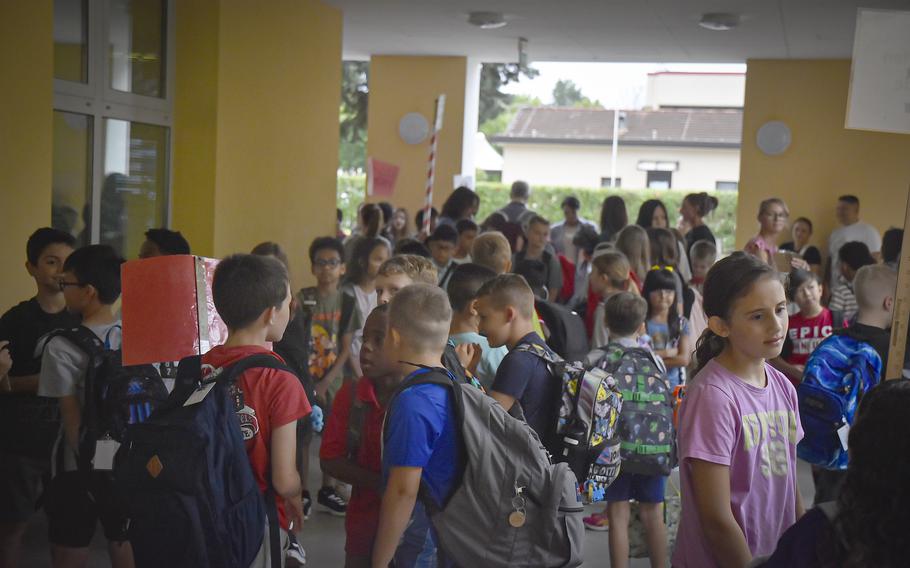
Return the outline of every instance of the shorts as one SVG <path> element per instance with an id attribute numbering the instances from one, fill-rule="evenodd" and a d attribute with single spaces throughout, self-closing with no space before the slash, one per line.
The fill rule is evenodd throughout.
<path id="1" fill-rule="evenodd" d="M 76 548 L 89 547 L 93 537 L 97 523 L 100 519 L 107 541 L 122 542 L 127 541 L 128 509 L 126 502 L 116 493 L 110 473 L 95 471 L 87 479 L 81 472 L 61 472 L 51 481 L 46 497 L 45 508 L 48 518 L 48 534 L 50 542 L 57 545 Z"/>
<path id="2" fill-rule="evenodd" d="M 11 454 L 0 453 L 0 523 L 26 523 L 36 511 L 38 503 L 46 483 L 45 476 L 49 475 L 50 467 L 46 460 L 37 460 L 33 458 Z"/>
<path id="3" fill-rule="evenodd" d="M 351 511 L 350 502 L 345 520 L 346 541 L 345 552 L 352 556 L 371 557 L 379 523 L 379 510 L 371 511 Z"/>
<path id="4" fill-rule="evenodd" d="M 667 477 L 658 475 L 645 475 L 626 473 L 621 473 L 605 491 L 605 502 L 617 502 L 633 500 L 642 503 L 662 503 L 665 499 Z"/>

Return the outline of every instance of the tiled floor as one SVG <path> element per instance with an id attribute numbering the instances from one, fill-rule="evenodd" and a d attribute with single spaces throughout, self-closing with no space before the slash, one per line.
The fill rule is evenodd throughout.
<path id="1" fill-rule="evenodd" d="M 298 536 L 306 551 L 308 559 L 307 568 L 341 568 L 344 564 L 344 519 L 335 517 L 314 511 Z M 46 521 L 43 513 L 35 516 L 27 534 L 24 555 L 21 568 L 44 568 L 50 566 L 50 562 L 46 539 Z M 609 568 L 608 533 L 586 531 L 585 550 L 585 568 Z M 110 566 L 102 534 L 96 534 L 89 568 L 106 568 Z M 802 495 L 811 496 L 814 491 L 810 471 L 806 464 L 800 462 L 798 476 Z M 648 559 L 632 559 L 631 568 L 642 568 L 650 566 Z M 311 473 L 311 487 L 318 488 L 318 477 L 315 471 Z M 812 499 L 805 499 L 807 506 Z"/>

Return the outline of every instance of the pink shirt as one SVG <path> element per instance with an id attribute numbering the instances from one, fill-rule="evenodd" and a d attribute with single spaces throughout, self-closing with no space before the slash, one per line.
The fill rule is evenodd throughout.
<path id="1" fill-rule="evenodd" d="M 756 247 L 758 251 L 767 253 L 768 257 L 773 265 L 774 256 L 778 251 L 776 244 L 768 244 L 759 234 L 748 241 L 744 249 L 748 250 L 752 246 Z"/>
<path id="2" fill-rule="evenodd" d="M 676 547 L 671 564 L 676 568 L 709 568 L 717 565 L 701 526 L 695 503 L 689 459 L 697 459 L 730 467 L 731 509 L 753 555 L 768 555 L 774 551 L 779 537 L 795 522 L 796 486 L 796 443 L 804 436 L 800 423 L 795 389 L 782 373 L 765 364 L 767 383 L 764 389 L 749 385 L 712 359 L 690 384 L 680 410 L 678 442 L 682 496 L 682 509 Z"/>

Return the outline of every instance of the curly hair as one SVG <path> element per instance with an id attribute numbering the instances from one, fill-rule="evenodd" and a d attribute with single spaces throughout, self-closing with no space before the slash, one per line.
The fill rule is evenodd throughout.
<path id="1" fill-rule="evenodd" d="M 906 539 L 906 528 L 910 522 L 910 460 L 905 459 L 910 452 L 910 438 L 902 434 L 910 429 L 910 380 L 900 379 L 887 381 L 869 391 L 862 400 L 848 442 L 850 461 L 844 486 L 838 498 L 838 512 L 834 521 L 819 538 L 817 552 L 823 566 L 856 568 L 872 566 L 886 568 L 905 566 L 910 555 L 910 539 Z"/>

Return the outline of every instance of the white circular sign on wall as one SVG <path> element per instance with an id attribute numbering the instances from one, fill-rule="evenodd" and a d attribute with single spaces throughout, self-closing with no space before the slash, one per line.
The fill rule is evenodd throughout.
<path id="1" fill-rule="evenodd" d="M 404 115 L 399 122 L 398 129 L 400 137 L 407 143 L 413 145 L 423 142 L 427 138 L 429 131 L 429 124 L 426 118 L 419 113 L 414 112 Z"/>
<path id="2" fill-rule="evenodd" d="M 757 132 L 756 141 L 760 150 L 767 155 L 777 155 L 781 154 L 787 150 L 791 143 L 791 130 L 783 121 L 769 121 L 762 125 Z"/>

